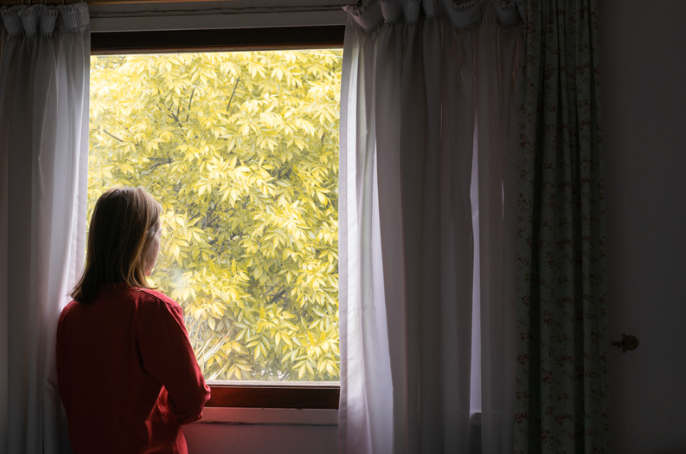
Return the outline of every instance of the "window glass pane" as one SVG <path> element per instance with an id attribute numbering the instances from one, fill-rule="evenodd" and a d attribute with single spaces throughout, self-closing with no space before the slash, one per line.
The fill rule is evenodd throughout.
<path id="1" fill-rule="evenodd" d="M 203 53 L 147 55 L 92 56 L 89 177 L 89 216 L 96 200 L 105 189 L 117 185 L 143 186 L 163 205 L 161 253 L 152 277 L 154 285 L 184 306 L 186 321 L 199 364 L 208 380 L 326 381 L 339 380 L 337 276 L 337 195 L 339 106 L 341 50 L 309 50 L 305 51 Z"/>

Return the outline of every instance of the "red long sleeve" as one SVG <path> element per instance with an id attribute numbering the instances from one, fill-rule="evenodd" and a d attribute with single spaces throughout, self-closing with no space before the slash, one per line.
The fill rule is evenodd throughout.
<path id="1" fill-rule="evenodd" d="M 159 292 L 145 289 L 124 289 L 118 286 L 106 286 L 92 304 L 70 303 L 63 311 L 59 322 L 57 336 L 57 357 L 59 388 L 69 421 L 70 440 L 75 454 L 98 453 L 187 453 L 187 448 L 180 425 L 200 419 L 205 402 L 209 399 L 209 392 L 194 356 L 183 320 L 181 306 Z"/>

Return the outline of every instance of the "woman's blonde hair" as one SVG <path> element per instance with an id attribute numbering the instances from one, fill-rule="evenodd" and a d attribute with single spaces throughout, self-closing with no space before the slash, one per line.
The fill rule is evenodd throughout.
<path id="1" fill-rule="evenodd" d="M 103 285 L 122 283 L 128 287 L 149 288 L 145 275 L 146 267 L 146 253 L 160 227 L 160 216 L 161 208 L 158 202 L 141 187 L 111 188 L 101 195 L 96 203 L 91 219 L 88 237 L 86 263 L 82 277 L 71 293 L 72 299 L 84 303 L 91 303 Z"/>

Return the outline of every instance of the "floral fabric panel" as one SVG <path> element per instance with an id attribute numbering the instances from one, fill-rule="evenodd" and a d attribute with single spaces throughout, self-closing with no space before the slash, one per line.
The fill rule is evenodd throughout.
<path id="1" fill-rule="evenodd" d="M 598 53 L 598 5 L 596 0 L 529 0 L 527 7 L 527 25 L 524 31 L 523 77 L 520 134 L 520 171 L 518 213 L 518 333 L 517 412 L 515 418 L 515 454 L 607 453 L 606 307 L 604 279 L 603 188 L 601 154 L 600 84 Z"/>

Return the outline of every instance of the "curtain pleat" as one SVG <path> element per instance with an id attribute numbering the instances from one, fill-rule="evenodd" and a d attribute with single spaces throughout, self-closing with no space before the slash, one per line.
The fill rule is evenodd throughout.
<path id="1" fill-rule="evenodd" d="M 54 349 L 56 323 L 62 308 L 69 300 L 67 294 L 78 278 L 83 262 L 85 239 L 90 38 L 88 9 L 85 4 L 53 7 L 42 5 L 2 8 L 2 53 L 0 60 L 0 176 L 0 266 L 0 318 L 8 324 L 1 334 L 0 362 L 2 373 L 0 393 L 5 400 L 0 407 L 0 453 L 23 454 L 69 452 L 65 429 L 66 425 L 56 385 Z"/>
<path id="2" fill-rule="evenodd" d="M 494 33 L 479 33 L 478 49 L 497 49 L 497 52 L 480 52 L 477 61 L 477 142 L 475 156 L 478 166 L 476 197 L 478 201 L 478 263 L 481 321 L 481 365 L 483 381 L 481 427 L 484 434 L 493 433 L 503 426 L 509 428 L 501 437 L 483 437 L 482 453 L 511 452 L 514 397 L 514 381 L 499 381 L 497 377 L 513 378 L 516 372 L 513 342 L 516 335 L 515 275 L 516 265 L 516 185 L 518 148 L 516 138 L 518 95 L 517 80 L 513 75 L 518 73 L 520 67 L 519 52 L 519 29 L 501 27 Z M 479 77 L 493 71 L 494 77 Z"/>
<path id="3" fill-rule="evenodd" d="M 350 8 L 345 40 L 341 102 L 341 159 L 339 187 L 341 363 L 341 401 L 339 417 L 340 453 L 420 453 L 461 452 L 512 453 L 515 366 L 514 257 L 515 210 L 504 203 L 513 201 L 515 173 L 506 163 L 515 162 L 517 87 L 520 8 L 515 2 L 474 1 L 458 5 L 451 1 L 373 0 L 358 8 Z"/>
<path id="4" fill-rule="evenodd" d="M 528 0 L 528 18 L 523 49 L 524 54 L 522 120 L 520 131 L 521 153 L 518 212 L 518 350 L 515 452 L 525 454 L 608 453 L 606 337 L 606 311 L 604 277 L 603 193 L 598 46 L 598 2 L 594 0 Z"/>

